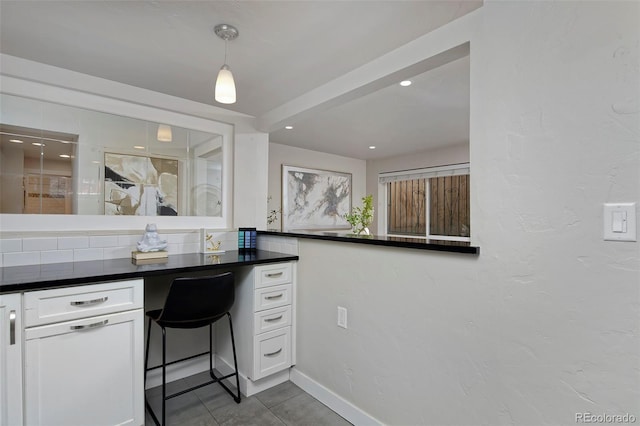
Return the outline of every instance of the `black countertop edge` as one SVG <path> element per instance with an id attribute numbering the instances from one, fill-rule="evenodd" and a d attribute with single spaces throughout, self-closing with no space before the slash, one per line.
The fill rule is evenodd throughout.
<path id="1" fill-rule="evenodd" d="M 424 240 L 416 238 L 404 237 L 378 236 L 362 236 L 350 234 L 343 234 L 336 232 L 327 232 L 321 231 L 305 232 L 257 231 L 258 235 L 268 235 L 311 239 L 331 241 L 353 243 L 405 248 L 460 253 L 480 255 L 480 247 L 472 246 L 466 242 L 434 240 Z"/>
<path id="2" fill-rule="evenodd" d="M 265 264 L 300 260 L 299 256 L 261 250 L 247 253 L 240 253 L 236 250 L 216 255 L 198 253 L 169 255 L 167 262 L 135 264 L 128 258 L 104 260 L 4 267 L 0 268 L 0 294 L 80 285 L 92 283 L 117 280 L 141 278 L 145 277 L 197 271 L 222 269 L 241 266 Z"/>

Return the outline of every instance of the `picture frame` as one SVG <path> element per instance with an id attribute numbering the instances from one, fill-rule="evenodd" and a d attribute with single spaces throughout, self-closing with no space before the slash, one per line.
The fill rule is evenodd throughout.
<path id="1" fill-rule="evenodd" d="M 352 228 L 343 216 L 351 211 L 352 195 L 352 174 L 350 173 L 300 167 L 288 165 L 282 165 L 282 219 L 283 231 L 305 230 L 342 229 Z"/>
<path id="2" fill-rule="evenodd" d="M 114 153 L 104 152 L 104 215 L 111 215 L 178 216 L 179 160 L 175 159 L 129 154 Z"/>

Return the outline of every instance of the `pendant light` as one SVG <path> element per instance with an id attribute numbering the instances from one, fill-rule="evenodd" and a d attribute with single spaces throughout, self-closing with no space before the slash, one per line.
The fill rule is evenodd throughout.
<path id="1" fill-rule="evenodd" d="M 214 27 L 214 31 L 216 35 L 225 41 L 225 55 L 224 62 L 218 74 L 215 86 L 215 100 L 220 103 L 227 104 L 232 104 L 236 102 L 236 91 L 234 79 L 230 69 L 226 63 L 227 55 L 227 42 L 238 37 L 239 33 L 235 27 L 225 24 L 219 24 Z"/>
<path id="2" fill-rule="evenodd" d="M 172 130 L 171 126 L 163 124 L 159 124 L 161 125 L 158 125 L 157 134 L 157 140 L 163 142 L 171 142 L 172 140 Z"/>

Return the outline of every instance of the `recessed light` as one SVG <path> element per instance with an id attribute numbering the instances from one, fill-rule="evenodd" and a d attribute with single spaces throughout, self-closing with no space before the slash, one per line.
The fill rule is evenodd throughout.
<path id="1" fill-rule="evenodd" d="M 34 142 L 32 142 L 32 145 L 36 146 L 40 146 L 44 147 L 45 145 L 44 143 Z"/>
<path id="2" fill-rule="evenodd" d="M 64 158 L 70 158 L 70 155 L 66 154 L 60 154 L 59 157 Z"/>
<path id="3" fill-rule="evenodd" d="M 289 125 L 288 125 L 284 127 L 286 128 L 285 129 L 289 130 L 293 129 L 293 126 Z"/>
<path id="4" fill-rule="evenodd" d="M 145 146 L 135 146 L 132 148 L 139 149 L 145 149 Z"/>
<path id="5" fill-rule="evenodd" d="M 14 139 L 10 139 L 9 142 L 18 143 L 23 143 L 23 141 L 22 140 Z"/>
<path id="6" fill-rule="evenodd" d="M 376 146 L 369 146 L 369 149 L 372 150 L 376 149 Z"/>
<path id="7" fill-rule="evenodd" d="M 409 80 L 404 80 L 399 83 L 399 84 L 404 87 L 410 86 L 413 83 Z"/>

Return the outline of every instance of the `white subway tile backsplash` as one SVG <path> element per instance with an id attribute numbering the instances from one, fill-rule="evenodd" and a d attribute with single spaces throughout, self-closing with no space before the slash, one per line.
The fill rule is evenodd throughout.
<path id="1" fill-rule="evenodd" d="M 15 239 L 4 239 L 0 240 L 0 253 L 17 252 L 22 252 L 22 239 L 17 238 Z"/>
<path id="2" fill-rule="evenodd" d="M 167 239 L 169 244 L 176 244 L 195 243 L 199 243 L 200 239 L 200 233 L 188 232 L 190 233 L 182 233 L 170 234 L 166 237 L 161 235 L 161 239 Z"/>
<path id="3" fill-rule="evenodd" d="M 298 241 L 296 238 L 288 237 L 279 237 L 269 236 L 264 235 L 258 237 L 258 248 L 262 250 L 272 251 L 277 252 L 294 255 L 298 255 Z"/>
<path id="4" fill-rule="evenodd" d="M 142 234 L 140 235 L 119 235 L 118 238 L 118 246 L 130 246 L 131 250 L 135 250 L 138 241 L 139 242 L 142 238 Z"/>
<path id="5" fill-rule="evenodd" d="M 85 261 L 98 260 L 102 260 L 104 255 L 104 248 L 88 248 L 86 249 L 74 249 L 74 261 Z"/>
<path id="6" fill-rule="evenodd" d="M 196 243 L 176 244 L 168 244 L 167 251 L 171 254 L 179 254 L 196 253 L 200 252 L 200 242 Z"/>
<path id="7" fill-rule="evenodd" d="M 3 253 L 3 267 L 18 266 L 26 265 L 39 264 L 40 262 L 40 251 L 33 251 L 31 252 L 19 252 Z"/>
<path id="8" fill-rule="evenodd" d="M 40 263 L 43 264 L 55 263 L 68 262 L 73 262 L 74 258 L 74 254 L 73 250 L 52 250 L 50 251 L 42 251 L 40 254 Z"/>
<path id="9" fill-rule="evenodd" d="M 74 249 L 89 248 L 89 236 L 74 236 L 72 237 L 58 237 L 58 250 Z"/>
<path id="10" fill-rule="evenodd" d="M 57 250 L 58 246 L 58 242 L 56 237 L 44 237 L 40 238 L 23 238 L 22 243 L 22 250 L 26 252 L 34 251 Z"/>
<path id="11" fill-rule="evenodd" d="M 126 247 L 109 247 L 103 249 L 103 259 L 107 259 L 130 258 L 133 250 L 128 246 Z"/>
<path id="12" fill-rule="evenodd" d="M 47 264 L 77 261 L 85 261 L 124 258 L 129 258 L 138 241 L 142 238 L 142 234 L 138 235 L 128 234 L 57 236 L 40 236 L 36 232 L 17 235 L 24 238 L 0 238 L 0 267 L 16 266 L 36 264 Z M 190 231 L 168 233 L 160 236 L 169 242 L 168 251 L 173 254 L 199 253 L 201 248 L 200 235 L 200 230 L 188 230 Z M 212 234 L 215 241 L 222 241 L 221 248 L 225 250 L 237 250 L 237 231 L 217 231 Z M 276 244 L 279 239 L 273 239 L 268 245 Z M 273 247 L 266 249 L 275 251 Z M 264 241 L 259 244 L 264 245 Z"/>
<path id="13" fill-rule="evenodd" d="M 116 247 L 118 246 L 118 235 L 109 235 L 107 236 L 89 236 L 89 247 L 93 248 Z"/>
<path id="14" fill-rule="evenodd" d="M 193 243 L 187 243 L 183 244 L 182 251 L 182 253 L 198 253 L 200 250 L 200 244 L 199 242 L 195 242 Z"/>

